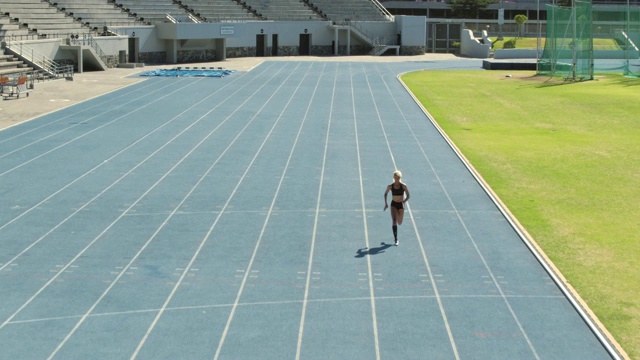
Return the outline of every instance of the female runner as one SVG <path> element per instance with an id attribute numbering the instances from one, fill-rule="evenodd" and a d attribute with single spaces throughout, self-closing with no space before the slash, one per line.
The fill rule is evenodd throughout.
<path id="1" fill-rule="evenodd" d="M 394 183 L 387 186 L 384 196 L 385 205 L 383 211 L 389 207 L 387 200 L 387 195 L 391 190 L 392 194 L 391 209 L 390 211 L 392 220 L 392 228 L 396 247 L 399 244 L 397 236 L 397 226 L 402 224 L 404 211 L 404 203 L 408 201 L 410 197 L 410 194 L 406 184 L 401 182 L 402 174 L 401 172 L 396 170 L 393 174 Z"/>

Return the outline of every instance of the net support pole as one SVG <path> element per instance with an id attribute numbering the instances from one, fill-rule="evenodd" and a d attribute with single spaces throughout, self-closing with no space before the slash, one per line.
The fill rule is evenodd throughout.
<path id="1" fill-rule="evenodd" d="M 630 23 L 631 19 L 630 12 L 630 2 L 631 1 L 627 0 L 627 6 L 626 11 L 627 15 L 626 20 L 626 35 L 625 40 L 626 38 L 625 54 L 626 62 L 626 66 L 623 73 L 625 76 L 629 75 L 630 71 L 630 61 L 631 51 L 632 47 L 631 47 L 629 35 L 630 33 Z"/>
<path id="2" fill-rule="evenodd" d="M 576 5 L 576 0 L 572 0 L 572 10 L 571 17 L 573 21 L 572 22 L 572 63 L 573 61 L 572 68 L 572 78 L 574 82 L 576 79 L 577 55 L 577 51 L 576 48 L 577 44 L 576 39 L 577 41 L 577 28 Z"/>
<path id="3" fill-rule="evenodd" d="M 536 0 L 537 16 L 537 38 L 536 59 L 536 73 L 540 72 L 539 71 L 540 54 L 541 48 L 541 32 L 540 11 L 540 1 Z"/>

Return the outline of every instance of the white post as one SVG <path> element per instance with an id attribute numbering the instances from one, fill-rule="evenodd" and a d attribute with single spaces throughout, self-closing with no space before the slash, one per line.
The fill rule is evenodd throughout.
<path id="1" fill-rule="evenodd" d="M 626 45 L 625 54 L 626 62 L 626 66 L 625 70 L 623 74 L 625 75 L 629 75 L 630 66 L 631 46 L 630 47 L 631 40 L 629 36 L 630 28 L 630 23 L 631 19 L 630 14 L 630 2 L 631 1 L 627 0 L 627 10 L 626 27 L 625 25 L 626 31 Z"/>
<path id="2" fill-rule="evenodd" d="M 575 82 L 576 78 L 577 54 L 576 49 L 577 23 L 576 2 L 578 0 L 573 0 L 572 3 L 572 14 L 571 16 L 573 21 L 572 34 L 573 45 L 572 46 L 572 60 L 573 64 L 572 69 L 572 77 Z"/>
<path id="3" fill-rule="evenodd" d="M 537 3 L 537 19 L 538 31 L 537 42 L 536 63 L 536 73 L 540 72 L 539 71 L 539 67 L 538 69 L 540 59 L 541 47 L 541 31 L 540 10 L 540 2 L 541 1 L 537 0 L 536 5 Z"/>

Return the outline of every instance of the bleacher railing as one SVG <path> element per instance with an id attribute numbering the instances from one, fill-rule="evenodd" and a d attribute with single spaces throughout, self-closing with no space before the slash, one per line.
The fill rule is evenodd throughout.
<path id="1" fill-rule="evenodd" d="M 613 33 L 615 34 L 615 38 L 617 39 L 626 45 L 624 49 L 628 51 L 631 50 L 635 50 L 636 52 L 640 51 L 636 45 L 633 41 L 624 30 L 617 30 Z"/>
<path id="2" fill-rule="evenodd" d="M 50 39 L 63 39 L 68 38 L 72 35 L 77 35 L 89 33 L 88 31 L 86 32 L 76 32 L 68 33 L 70 32 L 60 33 L 55 33 L 39 34 L 35 33 L 20 35 L 9 35 L 0 37 L 0 41 L 6 42 L 17 41 L 37 40 Z"/>
<path id="3" fill-rule="evenodd" d="M 393 34 L 389 34 L 385 36 L 375 36 L 370 32 L 358 25 L 358 22 L 347 20 L 340 22 L 336 22 L 337 25 L 341 25 L 350 26 L 351 30 L 357 33 L 372 46 L 376 47 L 377 46 L 397 45 L 397 36 Z"/>
<path id="4" fill-rule="evenodd" d="M 69 38 L 69 44 L 72 45 L 89 46 L 94 49 L 98 56 L 103 62 L 103 63 L 108 64 L 108 58 L 95 39 L 89 34 L 83 34 L 83 36 L 81 37 L 77 35 Z"/>
<path id="5" fill-rule="evenodd" d="M 73 76 L 73 65 L 62 65 L 57 63 L 53 60 L 42 54 L 26 43 L 22 41 L 6 41 L 6 48 L 25 61 L 45 72 L 48 77 L 59 78 L 63 77 L 68 78 Z"/>
<path id="6" fill-rule="evenodd" d="M 375 5 L 378 10 L 382 12 L 386 19 L 390 21 L 394 21 L 394 16 L 377 0 L 371 0 L 371 2 Z"/>
<path id="7" fill-rule="evenodd" d="M 166 13 L 165 16 L 165 20 L 172 23 L 182 23 L 186 22 L 193 23 L 201 23 L 201 21 L 190 13 L 185 16 L 175 16 L 168 13 Z"/>

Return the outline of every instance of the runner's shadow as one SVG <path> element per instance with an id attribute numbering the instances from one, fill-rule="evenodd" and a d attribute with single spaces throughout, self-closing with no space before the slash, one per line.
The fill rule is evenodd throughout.
<path id="1" fill-rule="evenodd" d="M 385 252 L 385 250 L 392 246 L 391 244 L 387 244 L 384 242 L 382 242 L 379 247 L 369 248 L 362 248 L 357 250 L 357 252 L 355 256 L 357 258 L 361 258 L 367 255 L 377 255 Z"/>

